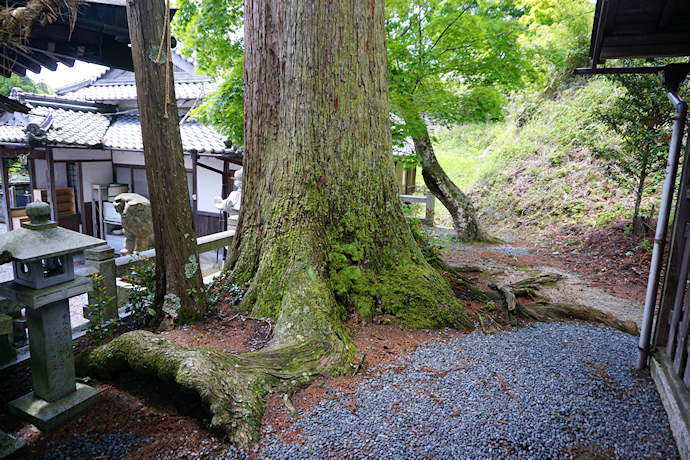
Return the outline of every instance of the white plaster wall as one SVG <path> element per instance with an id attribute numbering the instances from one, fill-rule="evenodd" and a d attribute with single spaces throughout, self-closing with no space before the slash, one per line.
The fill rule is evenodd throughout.
<path id="1" fill-rule="evenodd" d="M 114 150 L 112 154 L 112 159 L 113 163 L 117 164 L 134 165 L 138 165 L 142 166 L 145 164 L 143 152 L 133 151 L 120 151 Z"/>
<path id="2" fill-rule="evenodd" d="M 198 167 L 197 170 L 197 208 L 199 211 L 210 212 L 218 212 L 213 202 L 214 197 L 221 195 L 222 183 L 222 176 L 214 172 Z M 207 161 L 203 162 L 207 165 Z M 222 171 L 222 162 L 221 164 L 221 169 Z"/>
<path id="3" fill-rule="evenodd" d="M 54 163 L 55 175 L 54 174 L 55 184 L 56 188 L 61 188 L 68 187 L 67 168 L 66 163 Z"/>
<path id="4" fill-rule="evenodd" d="M 198 194 L 197 201 L 197 210 L 205 212 L 218 212 L 213 202 L 214 197 L 221 195 L 222 183 L 222 175 L 201 167 L 197 167 L 197 190 Z M 223 170 L 223 160 L 206 157 L 200 157 L 198 163 L 206 165 L 220 171 Z M 230 163 L 229 170 L 239 170 L 241 166 Z"/>
<path id="5" fill-rule="evenodd" d="M 92 202 L 92 185 L 97 184 L 104 184 L 106 185 L 113 182 L 112 171 L 112 164 L 108 161 L 106 162 L 88 162 L 82 163 L 83 193 L 83 202 Z M 107 199 L 107 194 L 102 198 Z"/>
<path id="6" fill-rule="evenodd" d="M 34 160 L 35 176 L 35 182 L 37 188 L 46 188 L 47 180 L 46 172 L 47 172 L 47 160 Z"/>
<path id="7" fill-rule="evenodd" d="M 34 160 L 35 176 L 35 181 L 37 189 L 47 189 L 47 160 Z M 65 163 L 55 163 L 55 176 L 56 188 L 62 188 L 67 187 L 67 169 Z"/>
<path id="8" fill-rule="evenodd" d="M 71 161 L 94 160 L 110 160 L 112 152 L 110 150 L 75 148 L 53 148 L 53 157 L 55 161 Z"/>

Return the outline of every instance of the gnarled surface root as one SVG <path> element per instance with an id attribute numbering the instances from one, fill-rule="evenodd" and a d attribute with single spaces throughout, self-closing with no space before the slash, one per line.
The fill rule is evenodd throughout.
<path id="1" fill-rule="evenodd" d="M 264 352 L 235 355 L 217 350 L 179 345 L 157 335 L 146 331 L 135 331 L 123 335 L 100 347 L 87 350 L 79 355 L 76 360 L 78 374 L 109 378 L 118 371 L 125 369 L 175 382 L 181 389 L 197 393 L 203 401 L 205 408 L 212 416 L 211 427 L 223 431 L 234 445 L 246 449 L 259 441 L 261 417 L 265 408 L 263 397 L 273 389 L 290 393 L 306 385 L 319 374 L 319 365 L 328 351 L 319 349 L 317 344 L 303 343 L 298 346 Z"/>
<path id="2" fill-rule="evenodd" d="M 550 322 L 559 321 L 563 319 L 578 319 L 588 321 L 597 322 L 633 335 L 639 335 L 636 323 L 629 321 L 622 321 L 611 315 L 588 306 L 583 305 L 561 304 L 535 305 L 529 305 L 517 304 L 516 313 L 528 319 L 544 322 Z"/>

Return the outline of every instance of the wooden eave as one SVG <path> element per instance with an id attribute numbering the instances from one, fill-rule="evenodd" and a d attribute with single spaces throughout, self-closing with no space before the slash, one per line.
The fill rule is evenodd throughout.
<path id="1" fill-rule="evenodd" d="M 690 56 L 690 2 L 674 0 L 597 0 L 591 40 L 590 55 L 594 67 L 610 59 L 671 57 Z"/>
<path id="2" fill-rule="evenodd" d="M 61 10 L 61 14 L 54 23 L 43 26 L 37 23 L 32 26 L 31 35 L 18 46 L 4 46 L 0 62 L 0 75 L 8 77 L 13 73 L 23 76 L 27 70 L 39 73 L 41 66 L 55 71 L 59 62 L 71 67 L 76 60 L 132 71 L 133 67 L 131 54 L 125 0 L 85 0 L 79 4 L 77 19 L 71 30 L 69 15 L 65 10 Z M 10 0 L 7 5 L 20 7 L 26 5 L 26 0 Z M 176 10 L 172 9 L 169 15 L 173 16 Z"/>

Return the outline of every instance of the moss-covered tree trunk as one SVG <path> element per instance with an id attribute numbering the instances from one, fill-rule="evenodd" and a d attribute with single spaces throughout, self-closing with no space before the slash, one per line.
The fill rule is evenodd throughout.
<path id="1" fill-rule="evenodd" d="M 390 131 L 383 2 L 320 2 L 296 1 L 286 4 L 263 0 L 246 2 L 245 31 L 245 186 L 234 251 L 226 266 L 231 282 L 251 282 L 243 304 L 257 316 L 275 316 L 307 334 L 322 324 L 338 328 L 347 308 L 355 308 L 366 321 L 377 313 L 392 313 L 417 326 L 469 325 L 462 310 L 457 304 L 447 283 L 425 262 L 408 230 L 395 184 Z"/>
<path id="2" fill-rule="evenodd" d="M 429 135 L 426 131 L 413 138 L 415 149 L 421 160 L 423 178 L 428 188 L 450 213 L 458 241 L 483 241 L 490 242 L 495 240 L 482 229 L 478 221 L 473 203 L 461 189 L 455 185 L 437 161 Z"/>
<path id="3" fill-rule="evenodd" d="M 428 328 L 446 326 L 473 327 L 446 280 L 427 263 L 414 240 L 403 215 L 394 176 L 390 130 L 383 1 L 342 0 L 337 2 L 246 0 L 245 5 L 245 174 L 242 207 L 232 254 L 226 265 L 227 283 L 249 283 L 242 305 L 255 317 L 275 317 L 272 336 L 266 349 L 238 356 L 181 346 L 147 334 L 126 334 L 102 348 L 80 355 L 78 365 L 81 373 L 106 374 L 119 367 L 129 367 L 175 381 L 199 393 L 213 414 L 213 425 L 224 430 L 233 441 L 244 447 L 257 441 L 264 394 L 271 389 L 289 393 L 320 374 L 348 373 L 354 350 L 343 320 L 352 313 L 370 322 L 375 314 L 391 313 L 413 326 Z"/>
<path id="4" fill-rule="evenodd" d="M 206 303 L 188 192 L 174 86 L 172 63 L 165 64 L 170 60 L 169 49 L 170 45 L 165 26 L 166 17 L 170 13 L 165 9 L 163 0 L 126 2 L 132 50 L 147 177 L 154 226 L 156 257 L 156 289 L 154 303 L 160 320 L 164 315 L 163 308 L 174 316 L 178 311 L 182 321 L 203 315 L 206 310 Z"/>

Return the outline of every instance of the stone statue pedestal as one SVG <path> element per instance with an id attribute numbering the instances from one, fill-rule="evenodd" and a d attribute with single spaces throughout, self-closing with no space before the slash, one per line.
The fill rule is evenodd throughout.
<path id="1" fill-rule="evenodd" d="M 238 223 L 238 217 L 240 217 L 236 214 L 232 215 L 232 214 L 228 216 L 227 224 L 227 229 L 230 230 L 236 230 Z"/>
<path id="2" fill-rule="evenodd" d="M 8 411 L 12 415 L 33 424 L 43 432 L 53 431 L 96 402 L 101 394 L 95 389 L 80 383 L 76 383 L 75 390 L 57 401 L 49 402 L 38 397 L 32 392 L 8 403 Z"/>
<path id="3" fill-rule="evenodd" d="M 0 294 L 25 305 L 29 332 L 29 345 L 31 357 L 32 380 L 34 391 L 9 403 L 9 413 L 33 424 L 45 432 L 52 431 L 98 400 L 100 392 L 76 381 L 68 298 L 73 296 L 82 294 L 92 290 L 91 281 L 77 276 L 74 280 L 37 290 L 11 282 L 0 284 Z"/>

